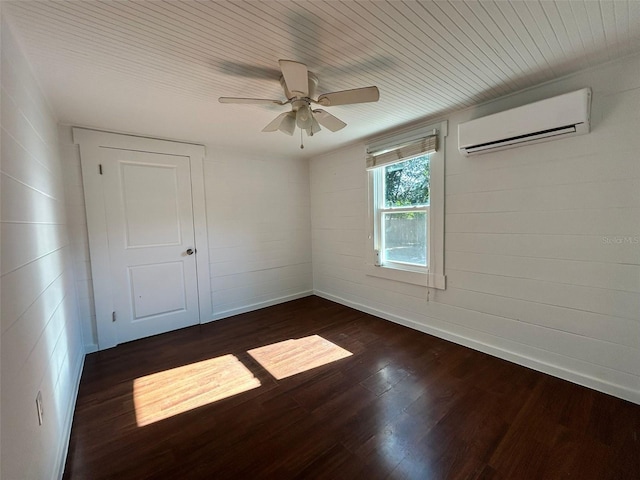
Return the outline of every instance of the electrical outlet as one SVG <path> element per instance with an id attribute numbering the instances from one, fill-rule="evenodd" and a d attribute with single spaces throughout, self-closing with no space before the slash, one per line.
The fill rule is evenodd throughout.
<path id="1" fill-rule="evenodd" d="M 42 396 L 41 391 L 38 391 L 38 393 L 36 397 L 36 404 L 38 419 L 39 425 L 43 425 L 43 415 L 42 400 Z"/>

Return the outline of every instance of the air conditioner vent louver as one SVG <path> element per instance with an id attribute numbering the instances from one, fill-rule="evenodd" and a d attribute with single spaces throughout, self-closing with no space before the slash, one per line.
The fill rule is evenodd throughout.
<path id="1" fill-rule="evenodd" d="M 466 156 L 478 154 L 557 139 L 569 136 L 588 133 L 590 128 L 589 119 L 591 91 L 587 88 L 562 95 L 460 124 L 458 129 L 459 139 L 459 151 Z"/>

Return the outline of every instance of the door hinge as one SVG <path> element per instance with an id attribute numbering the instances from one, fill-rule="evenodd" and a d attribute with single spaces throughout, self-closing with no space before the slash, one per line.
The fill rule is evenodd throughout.
<path id="1" fill-rule="evenodd" d="M 112 322 L 116 322 L 116 313 L 114 310 L 112 313 Z"/>
<path id="2" fill-rule="evenodd" d="M 102 175 L 103 173 L 102 164 L 99 164 L 99 174 Z"/>

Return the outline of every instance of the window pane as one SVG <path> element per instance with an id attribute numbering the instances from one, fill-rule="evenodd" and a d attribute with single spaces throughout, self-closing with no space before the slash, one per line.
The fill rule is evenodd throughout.
<path id="1" fill-rule="evenodd" d="M 417 205 L 429 205 L 429 155 L 424 155 L 407 161 L 384 167 L 384 208 L 388 208 Z"/>
<path id="2" fill-rule="evenodd" d="M 407 263 L 422 266 L 427 266 L 426 252 L 427 250 L 427 216 L 425 212 L 413 212 L 409 213 L 383 213 L 384 255 L 384 260 L 389 261 Z"/>

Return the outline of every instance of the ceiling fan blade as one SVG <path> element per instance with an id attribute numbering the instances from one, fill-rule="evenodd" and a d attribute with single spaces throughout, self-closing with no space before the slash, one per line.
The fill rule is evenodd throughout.
<path id="1" fill-rule="evenodd" d="M 304 97 L 308 96 L 309 80 L 307 66 L 301 63 L 289 60 L 279 60 L 279 63 L 285 83 L 289 92 L 295 96 L 299 96 Z"/>
<path id="2" fill-rule="evenodd" d="M 345 127 L 347 124 L 342 121 L 336 117 L 322 109 L 317 109 L 313 111 L 315 119 L 323 126 L 333 132 L 335 132 Z"/>
<path id="3" fill-rule="evenodd" d="M 289 135 L 293 135 L 295 128 L 295 112 L 284 112 L 277 117 L 265 127 L 263 128 L 262 132 L 274 132 L 279 130 Z"/>
<path id="4" fill-rule="evenodd" d="M 331 106 L 353 104 L 359 103 L 376 102 L 379 98 L 379 92 L 378 87 L 373 86 L 335 92 L 324 94 L 319 96 L 317 103 L 323 106 Z"/>
<path id="5" fill-rule="evenodd" d="M 286 103 L 279 100 L 267 99 L 249 98 L 227 97 L 221 97 L 218 99 L 220 103 L 235 104 L 272 104 L 283 105 Z"/>

